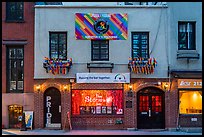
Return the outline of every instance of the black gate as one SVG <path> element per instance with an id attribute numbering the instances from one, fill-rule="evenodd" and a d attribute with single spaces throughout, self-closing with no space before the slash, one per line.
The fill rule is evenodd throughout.
<path id="1" fill-rule="evenodd" d="M 52 127 L 61 128 L 61 95 L 59 90 L 55 88 L 50 88 L 46 90 L 44 94 L 44 121 L 45 127 Z"/>
<path id="2" fill-rule="evenodd" d="M 153 87 L 149 87 L 141 90 L 137 93 L 137 100 L 138 108 L 137 106 L 138 118 L 137 122 L 138 121 L 137 125 L 138 129 L 161 129 L 165 128 L 165 117 L 164 98 L 164 92 L 161 90 L 157 88 Z"/>

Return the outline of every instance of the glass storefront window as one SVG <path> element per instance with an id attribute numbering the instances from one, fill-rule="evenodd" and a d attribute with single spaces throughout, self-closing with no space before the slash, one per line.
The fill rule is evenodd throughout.
<path id="1" fill-rule="evenodd" d="M 114 115 L 123 114 L 123 91 L 121 90 L 72 90 L 72 115 Z"/>
<path id="2" fill-rule="evenodd" d="M 180 110 L 180 114 L 202 114 L 202 91 L 194 91 L 184 90 L 180 90 L 179 92 Z"/>

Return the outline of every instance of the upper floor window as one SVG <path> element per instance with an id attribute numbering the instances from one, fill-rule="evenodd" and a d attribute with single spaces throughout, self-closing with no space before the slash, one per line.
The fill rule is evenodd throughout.
<path id="1" fill-rule="evenodd" d="M 50 50 L 50 58 L 55 59 L 53 58 L 57 59 L 66 60 L 67 58 L 67 33 L 65 32 L 50 32 L 49 34 Z"/>
<path id="2" fill-rule="evenodd" d="M 195 22 L 178 22 L 178 50 L 194 50 L 196 49 L 195 38 Z"/>
<path id="3" fill-rule="evenodd" d="M 92 61 L 108 61 L 109 59 L 109 41 L 107 40 L 93 40 L 91 41 L 92 49 Z"/>
<path id="4" fill-rule="evenodd" d="M 23 2 L 6 2 L 6 21 L 23 21 L 24 19 L 24 6 Z"/>
<path id="5" fill-rule="evenodd" d="M 136 58 L 140 57 L 145 58 L 149 58 L 149 33 L 147 32 L 132 32 L 132 58 Z"/>
<path id="6" fill-rule="evenodd" d="M 10 92 L 18 92 L 22 93 L 24 88 L 24 70 L 23 71 L 24 65 L 24 57 L 23 48 L 19 47 L 20 48 L 14 47 L 8 47 L 7 50 L 7 62 L 8 60 L 7 67 L 7 91 Z"/>

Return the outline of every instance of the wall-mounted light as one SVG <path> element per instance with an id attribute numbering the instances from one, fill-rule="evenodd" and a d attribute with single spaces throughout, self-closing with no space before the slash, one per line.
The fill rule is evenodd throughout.
<path id="1" fill-rule="evenodd" d="M 133 95 L 132 86 L 133 85 L 129 84 L 129 91 L 127 93 L 127 97 L 132 97 Z"/>
<path id="2" fill-rule="evenodd" d="M 67 85 L 64 85 L 63 87 L 65 92 L 66 90 L 67 92 L 67 87 L 68 89 Z"/>
<path id="3" fill-rule="evenodd" d="M 164 88 L 164 89 L 168 89 L 168 83 L 165 83 Z"/>
<path id="4" fill-rule="evenodd" d="M 70 79 L 70 83 L 74 83 L 74 79 Z"/>
<path id="5" fill-rule="evenodd" d="M 129 90 L 132 90 L 132 86 L 133 85 L 129 84 Z"/>
<path id="6" fill-rule="evenodd" d="M 170 86 L 169 83 L 170 82 L 162 82 L 162 88 L 166 91 L 168 91 Z"/>
<path id="7" fill-rule="evenodd" d="M 37 85 L 36 88 L 36 89 L 39 93 L 41 86 L 39 85 Z"/>

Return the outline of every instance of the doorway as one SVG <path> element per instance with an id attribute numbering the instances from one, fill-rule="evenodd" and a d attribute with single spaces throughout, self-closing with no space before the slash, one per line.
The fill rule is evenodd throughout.
<path id="1" fill-rule="evenodd" d="M 161 129 L 165 128 L 165 114 L 164 101 L 164 92 L 161 90 L 157 88 L 153 87 L 148 87 L 141 90 L 137 93 L 137 105 L 138 103 L 137 110 L 137 125 L 138 129 Z"/>
<path id="2" fill-rule="evenodd" d="M 19 105 L 15 105 L 17 104 L 13 105 L 9 105 L 8 107 L 9 117 L 9 128 L 21 128 L 22 124 L 22 118 L 23 110 L 23 106 Z"/>
<path id="3" fill-rule="evenodd" d="M 44 96 L 44 126 L 47 127 L 57 128 L 61 128 L 61 95 L 59 90 L 55 88 L 51 87 L 53 88 L 49 88 L 45 91 Z"/>

